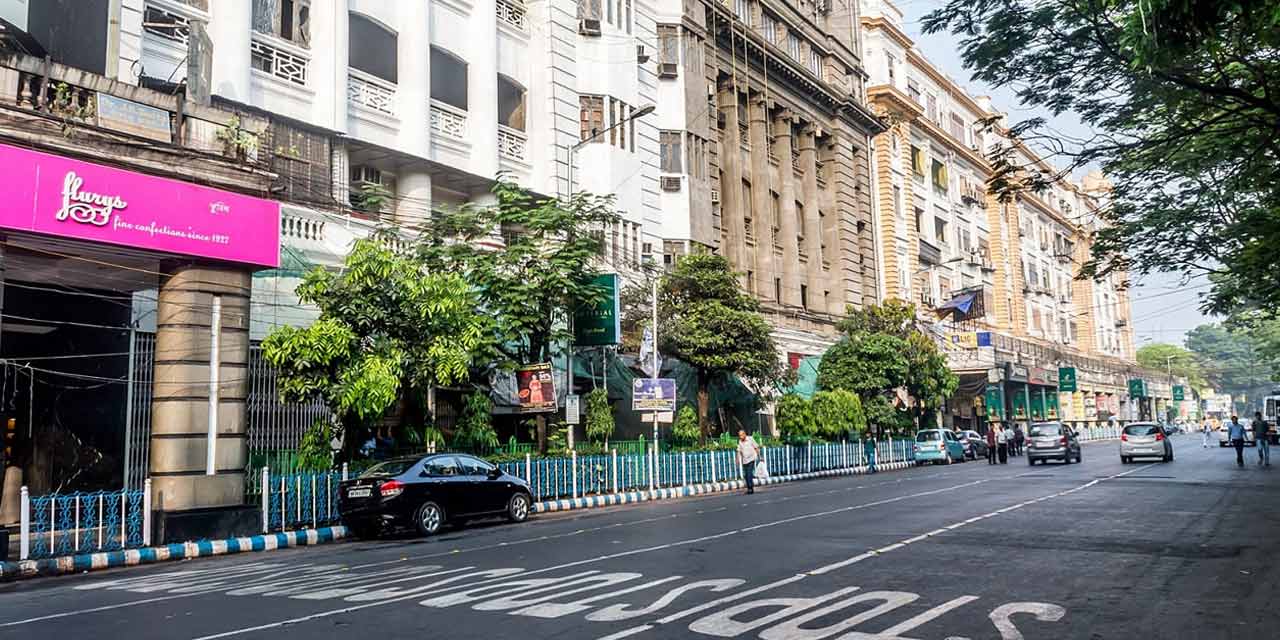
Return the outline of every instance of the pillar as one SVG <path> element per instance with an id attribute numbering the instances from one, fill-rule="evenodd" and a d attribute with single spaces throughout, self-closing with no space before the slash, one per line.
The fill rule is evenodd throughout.
<path id="1" fill-rule="evenodd" d="M 430 33 L 429 2 L 402 2 L 397 4 L 397 94 L 400 126 L 398 142 L 402 151 L 418 157 L 429 158 L 430 104 L 430 39 L 424 35 Z M 430 191 L 428 178 L 428 201 Z"/>
<path id="2" fill-rule="evenodd" d="M 249 346 L 249 303 L 252 272 L 241 268 L 184 264 L 167 268 L 158 293 L 150 463 L 153 508 L 166 514 L 213 507 L 238 507 L 243 504 L 247 458 L 245 410 Z M 212 475 L 207 467 L 211 411 L 216 407 Z M 213 352 L 214 309 L 220 309 L 217 352 Z M 211 383 L 214 357 L 218 363 L 216 385 Z"/>
<path id="3" fill-rule="evenodd" d="M 783 249 L 783 257 L 781 268 L 783 303 L 793 306 L 800 306 L 801 269 L 799 256 L 801 248 L 797 237 L 801 230 L 797 224 L 795 203 L 797 194 L 796 181 L 790 166 L 792 146 L 792 118 L 789 111 L 785 111 L 774 121 L 775 143 L 775 151 L 781 165 L 778 173 L 780 177 L 781 220 L 780 224 Z"/>
<path id="4" fill-rule="evenodd" d="M 723 253 L 735 270 L 745 271 L 744 256 L 745 235 L 744 231 L 745 221 L 744 212 L 751 202 L 744 202 L 742 190 L 743 162 L 744 153 L 741 148 L 740 131 L 741 124 L 738 111 L 738 91 L 730 82 L 729 86 L 720 90 L 718 98 L 720 108 L 726 117 L 726 126 L 722 135 L 721 152 L 722 179 L 720 187 L 722 202 L 722 222 Z"/>
<path id="5" fill-rule="evenodd" d="M 407 165 L 401 168 L 401 172 L 397 179 L 397 190 L 395 206 L 395 223 L 403 228 L 412 229 L 424 223 L 431 215 L 432 205 L 432 175 L 420 169 L 420 165 Z"/>
<path id="6" fill-rule="evenodd" d="M 820 214 L 822 202 L 817 186 L 816 145 L 815 131 L 813 125 L 808 125 L 799 133 L 798 144 L 800 176 L 794 176 L 794 168 L 791 172 L 794 179 L 799 179 L 804 207 L 804 230 L 806 246 L 806 252 L 809 256 L 805 276 L 808 284 L 809 296 L 809 309 L 817 311 L 827 311 L 824 291 L 829 289 L 824 273 L 827 266 L 833 263 L 834 246 L 829 245 L 824 249 L 824 231 Z M 834 211 L 827 214 L 834 215 Z"/>
<path id="7" fill-rule="evenodd" d="M 309 72 L 314 80 L 310 87 L 316 92 L 311 104 L 314 123 L 321 124 L 335 131 L 344 132 L 348 131 L 348 100 L 347 96 L 349 52 L 349 16 L 346 2 L 318 2 L 311 4 L 311 31 L 314 41 L 325 42 L 327 46 L 316 46 L 312 48 Z M 317 34 L 331 34 L 326 42 Z"/>
<path id="8" fill-rule="evenodd" d="M 780 239 L 774 237 L 773 228 L 774 224 L 771 191 L 775 185 L 773 168 L 768 159 L 768 104 L 763 100 L 755 100 L 749 106 L 750 123 L 749 134 L 750 143 L 753 150 L 760 150 L 750 155 L 752 182 L 752 208 L 755 213 L 755 243 L 754 269 L 756 274 L 754 296 L 760 300 L 773 300 L 775 295 L 773 283 L 778 271 L 775 265 L 774 247 Z"/>
<path id="9" fill-rule="evenodd" d="M 252 0 L 218 0 L 208 4 L 211 16 L 208 32 L 214 46 L 214 54 L 211 72 L 211 93 L 232 101 L 251 104 L 250 88 L 251 68 Z"/>
<path id="10" fill-rule="evenodd" d="M 497 85 L 497 43 L 496 0 L 476 0 L 469 19 L 470 45 L 467 52 L 468 60 L 468 135 L 473 151 L 470 159 L 472 173 L 483 176 L 494 176 L 498 171 L 498 148 Z"/>

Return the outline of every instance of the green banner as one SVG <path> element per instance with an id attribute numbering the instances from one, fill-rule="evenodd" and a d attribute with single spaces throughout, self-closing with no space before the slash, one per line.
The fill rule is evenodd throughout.
<path id="1" fill-rule="evenodd" d="M 988 421 L 998 421 L 1005 419 L 1005 407 L 1003 390 L 1000 384 L 987 384 L 985 391 L 985 403 Z"/>
<path id="2" fill-rule="evenodd" d="M 1178 401 L 1183 401 L 1185 397 L 1184 387 L 1180 385 L 1174 385 L 1172 388 L 1172 396 L 1173 400 Z"/>
<path id="3" fill-rule="evenodd" d="M 603 295 L 593 303 L 580 303 L 574 315 L 574 343 L 578 346 L 601 346 L 614 345 L 620 343 L 620 321 L 619 310 L 620 284 L 617 274 L 601 274 L 594 279 L 592 284 L 600 289 Z"/>
<path id="4" fill-rule="evenodd" d="M 1078 390 L 1077 383 L 1077 373 L 1075 367 L 1059 367 L 1059 391 L 1066 392 L 1074 392 Z"/>
<path id="5" fill-rule="evenodd" d="M 1031 412 L 1033 420 L 1044 420 L 1046 416 L 1046 395 L 1043 389 L 1038 389 L 1032 394 L 1031 401 Z"/>
<path id="6" fill-rule="evenodd" d="M 1147 397 L 1146 386 L 1145 380 L 1141 379 L 1130 379 L 1128 383 L 1129 394 L 1130 398 L 1138 398 Z"/>
<path id="7" fill-rule="evenodd" d="M 1045 396 L 1046 412 L 1046 418 L 1050 420 L 1055 420 L 1059 419 L 1059 401 L 1058 394 L 1050 392 Z"/>
<path id="8" fill-rule="evenodd" d="M 1012 402 L 1013 407 L 1012 412 L 1015 419 L 1023 420 L 1027 419 L 1028 401 L 1027 388 L 1021 385 L 1014 389 L 1013 393 Z"/>

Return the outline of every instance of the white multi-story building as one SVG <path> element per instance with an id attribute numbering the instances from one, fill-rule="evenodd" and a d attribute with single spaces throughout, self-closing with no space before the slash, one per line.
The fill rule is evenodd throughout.
<path id="1" fill-rule="evenodd" d="M 127 81 L 144 84 L 178 83 L 187 79 L 195 21 L 205 21 L 210 44 L 210 91 L 216 99 L 268 114 L 285 210 L 285 253 L 310 263 L 337 264 L 352 240 L 367 234 L 375 224 L 389 222 L 410 228 L 436 207 L 491 202 L 490 188 L 499 173 L 546 195 L 563 195 L 572 190 L 614 195 L 623 221 L 605 235 L 608 266 L 625 274 L 635 272 L 643 254 L 660 244 L 656 128 L 652 117 L 627 120 L 643 106 L 656 101 L 656 66 L 637 50 L 656 41 L 651 6 L 635 0 L 538 0 L 122 0 L 118 49 L 120 75 Z M 270 302 L 256 314 L 259 335 L 276 320 L 288 320 L 288 308 Z M 259 279 L 259 293 L 292 291 L 292 283 Z M 370 184 L 382 185 L 386 196 L 368 198 Z M 275 295 L 254 295 L 260 300 L 274 301 Z"/>

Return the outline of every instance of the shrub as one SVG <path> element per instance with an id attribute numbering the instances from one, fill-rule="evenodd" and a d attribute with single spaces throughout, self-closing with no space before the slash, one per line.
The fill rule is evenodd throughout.
<path id="1" fill-rule="evenodd" d="M 493 407 L 484 392 L 476 391 L 466 396 L 462 412 L 454 434 L 453 446 L 458 449 L 480 452 L 494 449 L 500 444 L 492 423 L 491 412 Z"/>
<path id="2" fill-rule="evenodd" d="M 678 412 L 675 423 L 672 429 L 671 436 L 677 445 L 684 446 L 691 446 L 698 441 L 700 434 L 697 413 L 691 405 L 684 405 Z"/>
<path id="3" fill-rule="evenodd" d="M 586 395 L 586 406 L 585 427 L 587 439 L 592 442 L 599 443 L 606 443 L 613 434 L 615 426 L 612 408 L 608 400 L 606 389 L 598 388 L 593 390 Z"/>
<path id="4" fill-rule="evenodd" d="M 308 471 L 317 472 L 330 470 L 333 462 L 331 445 L 332 435 L 330 421 L 323 419 L 319 419 L 304 434 L 298 449 L 298 471 Z"/>
<path id="5" fill-rule="evenodd" d="M 817 426 L 811 402 L 798 394 L 786 394 L 778 401 L 776 409 L 776 419 L 778 428 L 784 438 L 795 439 L 808 439 L 817 435 Z"/>
<path id="6" fill-rule="evenodd" d="M 840 389 L 832 391 L 822 391 L 815 394 L 811 404 L 816 424 L 817 435 L 829 440 L 836 440 L 846 437 L 856 437 L 856 434 L 865 429 L 866 421 L 860 398 L 853 392 Z"/>

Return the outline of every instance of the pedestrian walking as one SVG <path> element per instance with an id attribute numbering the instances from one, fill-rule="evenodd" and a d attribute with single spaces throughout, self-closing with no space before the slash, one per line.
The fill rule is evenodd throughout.
<path id="1" fill-rule="evenodd" d="M 755 469 L 760 453 L 760 448 L 752 436 L 748 435 L 744 430 L 739 430 L 738 435 L 739 441 L 737 449 L 737 460 L 742 467 L 742 471 L 748 495 L 754 494 Z"/>
<path id="2" fill-rule="evenodd" d="M 876 456 L 877 444 L 874 437 L 869 437 L 864 440 L 864 452 L 867 463 L 869 473 L 876 473 Z"/>
<path id="3" fill-rule="evenodd" d="M 1238 467 L 1244 467 L 1243 453 L 1245 434 L 1245 428 L 1239 421 L 1238 416 L 1234 415 L 1231 418 L 1231 422 L 1228 426 L 1228 438 L 1236 452 L 1236 459 Z"/>
<path id="4" fill-rule="evenodd" d="M 997 432 L 996 436 L 999 462 L 1001 464 L 1007 464 L 1008 460 L 1010 435 L 1010 430 L 1002 429 Z"/>
<path id="5" fill-rule="evenodd" d="M 1021 425 L 1015 425 L 1013 434 L 1012 435 L 1012 441 L 1015 453 L 1013 454 L 1016 456 L 1023 456 L 1025 440 L 1025 434 Z"/>
<path id="6" fill-rule="evenodd" d="M 1260 412 L 1256 412 L 1253 424 L 1256 446 L 1258 454 L 1258 462 L 1259 466 L 1270 466 L 1269 454 L 1270 442 L 1269 434 L 1270 428 Z"/>
<path id="7" fill-rule="evenodd" d="M 1213 429 L 1210 418 L 1205 417 L 1202 426 L 1202 448 L 1208 448 L 1210 445 L 1210 440 Z"/>
<path id="8" fill-rule="evenodd" d="M 990 465 L 997 465 L 997 446 L 996 435 L 1000 427 L 998 423 L 993 422 L 989 426 L 986 433 L 987 451 L 987 458 Z"/>

